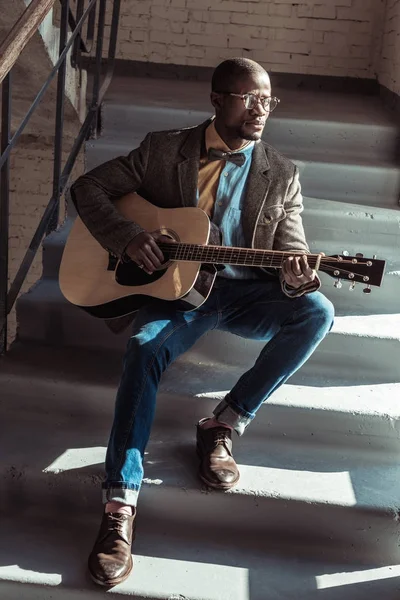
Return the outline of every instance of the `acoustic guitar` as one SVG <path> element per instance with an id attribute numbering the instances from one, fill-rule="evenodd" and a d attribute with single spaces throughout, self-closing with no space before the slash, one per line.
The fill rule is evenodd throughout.
<path id="1" fill-rule="evenodd" d="M 205 212 L 198 208 L 190 207 L 167 209 L 158 208 L 136 194 L 128 194 L 114 204 L 123 216 L 137 223 L 145 230 L 152 232 L 157 231 L 169 237 L 171 241 L 159 244 L 166 260 L 160 269 L 149 275 L 137 266 L 133 261 L 123 262 L 115 258 L 96 241 L 78 216 L 75 220 L 65 247 L 60 268 L 59 281 L 61 290 L 67 300 L 95 316 L 106 319 L 116 318 L 136 311 L 151 298 L 174 301 L 180 310 L 195 310 L 206 300 L 213 286 L 219 265 L 237 265 L 270 269 L 279 269 L 287 257 L 296 254 L 289 252 L 209 245 L 210 221 Z M 369 293 L 372 286 L 381 286 L 386 262 L 375 258 L 364 258 L 360 253 L 355 256 L 310 254 L 306 257 L 311 268 L 322 271 L 336 279 L 336 286 L 340 288 L 342 280 L 349 280 L 351 287 L 360 282 L 366 285 L 365 292 Z"/>

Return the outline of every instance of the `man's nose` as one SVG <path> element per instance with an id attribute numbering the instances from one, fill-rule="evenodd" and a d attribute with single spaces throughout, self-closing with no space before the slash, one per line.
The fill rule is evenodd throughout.
<path id="1" fill-rule="evenodd" d="M 253 109 L 254 110 L 252 111 L 261 116 L 266 115 L 269 111 L 264 108 L 261 98 L 257 98 L 257 103 Z"/>

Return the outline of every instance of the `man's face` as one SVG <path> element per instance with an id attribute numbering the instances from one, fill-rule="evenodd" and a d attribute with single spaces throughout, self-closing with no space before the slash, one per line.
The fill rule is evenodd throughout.
<path id="1" fill-rule="evenodd" d="M 216 124 L 218 128 L 228 139 L 255 140 L 260 140 L 267 119 L 269 115 L 268 110 L 264 109 L 260 101 L 253 109 L 247 109 L 242 98 L 225 94 L 211 93 L 211 99 L 216 111 Z M 267 73 L 261 71 L 260 73 L 238 81 L 228 90 L 220 90 L 223 92 L 229 92 L 242 95 L 251 93 L 261 98 L 271 97 L 271 84 Z"/>

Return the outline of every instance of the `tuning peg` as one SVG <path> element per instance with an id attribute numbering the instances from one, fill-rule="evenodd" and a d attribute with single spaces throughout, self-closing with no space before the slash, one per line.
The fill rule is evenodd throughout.
<path id="1" fill-rule="evenodd" d="M 368 294 L 370 294 L 372 291 L 370 285 L 367 286 L 367 287 L 363 289 L 363 293 Z"/>
<path id="2" fill-rule="evenodd" d="M 354 282 L 350 285 L 349 289 L 350 291 L 354 291 L 356 284 L 356 282 Z"/>
<path id="3" fill-rule="evenodd" d="M 365 256 L 361 253 L 357 253 L 356 256 L 358 258 L 362 258 Z"/>
<path id="4" fill-rule="evenodd" d="M 373 256 L 374 261 L 377 257 L 376 253 L 374 256 L 373 254 Z"/>
<path id="5" fill-rule="evenodd" d="M 342 283 L 340 279 L 337 279 L 334 283 L 334 287 L 338 289 L 341 289 L 342 287 Z"/>
<path id="6" fill-rule="evenodd" d="M 342 253 L 343 256 L 349 256 L 349 252 L 347 250 L 343 250 Z"/>

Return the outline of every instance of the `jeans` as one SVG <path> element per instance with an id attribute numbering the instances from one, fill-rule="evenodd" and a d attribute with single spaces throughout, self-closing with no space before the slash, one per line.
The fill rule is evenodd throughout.
<path id="1" fill-rule="evenodd" d="M 214 414 L 218 420 L 232 426 L 240 436 L 254 417 L 264 401 L 306 362 L 333 325 L 334 310 L 330 301 L 318 291 L 292 299 L 283 294 L 278 280 L 250 280 L 244 281 L 219 278 L 209 297 L 202 306 L 191 312 L 177 311 L 172 302 L 152 300 L 137 313 L 124 359 L 123 371 L 117 395 L 114 419 L 106 457 L 106 479 L 103 485 L 103 502 L 116 501 L 135 506 L 143 477 L 143 459 L 155 412 L 157 390 L 162 373 L 176 358 L 193 346 L 198 339 L 209 330 L 218 329 L 250 339 L 266 342 L 255 364 L 243 374 L 230 392 L 216 408 Z"/>

